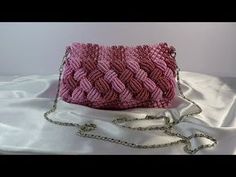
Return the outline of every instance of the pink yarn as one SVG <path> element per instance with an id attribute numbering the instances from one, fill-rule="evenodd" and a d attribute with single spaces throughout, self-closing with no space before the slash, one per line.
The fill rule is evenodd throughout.
<path id="1" fill-rule="evenodd" d="M 176 63 L 174 58 L 172 58 L 171 54 L 175 49 L 171 46 L 169 47 L 166 43 L 162 43 L 153 45 L 141 45 L 133 47 L 123 46 L 103 46 L 96 44 L 89 44 L 73 43 L 70 47 L 70 55 L 64 67 L 59 96 L 65 101 L 69 103 L 79 104 L 95 108 L 108 109 L 123 109 L 139 107 L 155 107 L 164 108 L 168 107 L 175 96 L 176 92 Z"/>

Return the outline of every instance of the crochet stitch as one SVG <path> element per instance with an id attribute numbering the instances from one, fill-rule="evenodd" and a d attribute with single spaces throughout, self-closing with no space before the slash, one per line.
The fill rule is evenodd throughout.
<path id="1" fill-rule="evenodd" d="M 153 45 L 141 45 L 133 47 L 123 46 L 103 46 L 96 44 L 90 44 L 74 43 L 69 47 L 70 51 L 70 55 L 65 62 L 59 95 L 63 100 L 69 103 L 79 104 L 95 108 L 108 109 L 123 109 L 139 107 L 155 107 L 164 108 L 168 107 L 175 96 L 176 92 L 176 79 L 175 81 L 177 67 L 175 59 L 171 55 L 175 49 L 173 47 L 169 47 L 166 43 L 162 43 Z"/>

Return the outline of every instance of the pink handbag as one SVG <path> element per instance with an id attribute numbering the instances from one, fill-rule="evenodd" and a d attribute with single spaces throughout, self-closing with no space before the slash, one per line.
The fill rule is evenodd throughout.
<path id="1" fill-rule="evenodd" d="M 69 51 L 69 56 L 65 63 L 64 70 L 62 77 L 59 95 L 65 102 L 83 105 L 95 108 L 106 109 L 123 109 L 139 107 L 153 107 L 164 108 L 168 107 L 175 96 L 176 88 L 176 72 L 177 66 L 173 55 L 175 51 L 174 47 L 169 47 L 166 43 L 162 43 L 153 45 L 141 45 L 133 47 L 123 46 L 103 46 L 96 44 L 88 44 L 74 43 L 68 47 Z"/>
<path id="2" fill-rule="evenodd" d="M 169 46 L 165 43 L 150 45 L 140 45 L 135 47 L 119 46 L 103 46 L 96 44 L 88 44 L 74 43 L 68 47 L 59 70 L 59 80 L 55 99 L 52 108 L 43 114 L 45 119 L 52 123 L 63 126 L 69 126 L 78 128 L 78 135 L 83 137 L 96 139 L 115 143 L 134 148 L 146 149 L 151 148 L 161 148 L 178 144 L 185 144 L 184 151 L 188 153 L 193 154 L 202 149 L 212 147 L 217 143 L 216 139 L 204 133 L 196 133 L 190 136 L 186 136 L 174 131 L 173 127 L 179 123 L 185 118 L 201 113 L 202 109 L 193 101 L 185 97 L 180 87 L 179 70 L 176 63 L 175 57 L 176 55 L 174 47 Z M 112 122 L 117 125 L 122 127 L 140 131 L 151 130 L 155 131 L 157 130 L 162 131 L 169 136 L 178 137 L 179 140 L 167 143 L 159 144 L 138 144 L 119 139 L 117 139 L 93 133 L 97 126 L 95 123 L 88 122 L 84 124 L 60 121 L 50 118 L 49 115 L 57 111 L 58 97 L 69 103 L 78 104 L 100 109 L 122 109 L 142 107 L 147 107 L 168 108 L 176 95 L 177 86 L 181 97 L 195 105 L 199 109 L 195 112 L 191 112 L 180 116 L 179 120 L 173 120 L 169 117 L 164 115 L 157 116 L 153 115 L 147 115 L 143 118 L 130 118 L 123 116 L 113 119 Z M 133 121 L 144 120 L 155 120 L 164 120 L 163 126 L 139 127 L 132 127 L 121 124 Z M 212 141 L 212 143 L 201 145 L 195 148 L 191 147 L 191 139 L 199 137 L 203 137 Z"/>

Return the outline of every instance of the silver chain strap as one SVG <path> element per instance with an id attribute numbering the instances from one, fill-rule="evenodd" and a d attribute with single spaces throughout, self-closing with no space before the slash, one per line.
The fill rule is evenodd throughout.
<path id="1" fill-rule="evenodd" d="M 57 90 L 55 99 L 52 107 L 53 108 L 43 114 L 46 120 L 52 123 L 63 126 L 72 126 L 78 128 L 77 134 L 82 137 L 92 138 L 95 139 L 111 142 L 134 148 L 146 149 L 151 148 L 159 148 L 166 147 L 178 144 L 185 144 L 184 149 L 185 153 L 194 154 L 200 150 L 206 148 L 212 147 L 217 143 L 216 139 L 206 134 L 202 133 L 197 133 L 187 137 L 179 133 L 173 131 L 173 126 L 177 124 L 187 117 L 194 115 L 200 114 L 202 111 L 201 107 L 191 100 L 185 97 L 181 88 L 180 81 L 179 73 L 180 69 L 177 67 L 177 84 L 179 92 L 182 98 L 190 102 L 198 108 L 198 111 L 189 113 L 186 115 L 181 116 L 178 120 L 171 122 L 169 117 L 165 116 L 152 116 L 148 115 L 143 119 L 133 118 L 135 119 L 129 119 L 125 117 L 121 117 L 113 120 L 112 122 L 117 125 L 121 126 L 121 127 L 139 131 L 161 130 L 167 135 L 180 138 L 180 140 L 175 141 L 168 143 L 158 144 L 144 145 L 132 143 L 123 140 L 115 139 L 100 135 L 87 133 L 91 131 L 96 129 L 96 125 L 92 123 L 89 123 L 82 125 L 75 123 L 71 123 L 53 120 L 47 116 L 56 111 L 59 94 L 61 79 L 62 74 L 64 65 L 67 59 L 69 52 L 70 48 L 67 48 L 61 64 L 59 70 L 59 76 Z M 159 127 L 161 126 L 149 127 L 133 127 L 121 125 L 119 124 L 122 123 L 135 121 L 142 120 L 152 120 L 157 120 L 164 119 L 166 125 Z M 212 144 L 207 144 L 201 145 L 193 149 L 191 148 L 191 144 L 190 140 L 193 138 L 197 138 L 199 137 L 203 137 L 212 141 Z M 175 51 L 172 56 L 175 60 Z"/>

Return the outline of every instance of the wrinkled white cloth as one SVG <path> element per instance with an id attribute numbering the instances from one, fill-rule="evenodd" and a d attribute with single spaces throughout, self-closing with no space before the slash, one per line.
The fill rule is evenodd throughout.
<path id="1" fill-rule="evenodd" d="M 183 149 L 184 144 L 180 144 L 169 147 L 154 149 L 136 149 L 117 144 L 81 137 L 76 134 L 78 130 L 74 127 L 66 127 L 53 124 L 45 120 L 43 116 L 44 112 L 51 108 L 57 90 L 58 74 L 43 76 L 36 75 L 22 76 L 0 76 L 0 154 L 186 154 Z M 223 78 L 202 74 L 190 72 L 180 72 L 181 81 L 181 85 L 185 95 L 189 98 L 197 103 L 203 110 L 201 114 L 188 117 L 183 120 L 176 126 L 176 130 L 187 136 L 197 132 L 203 132 L 217 139 L 217 145 L 208 149 L 201 150 L 196 154 L 236 154 L 236 78 Z M 178 96 L 174 101 L 170 109 L 144 108 L 132 109 L 120 111 L 114 111 L 100 110 L 78 105 L 69 104 L 59 100 L 58 111 L 50 117 L 56 120 L 79 123 L 91 122 L 96 124 L 97 128 L 93 133 L 104 135 L 110 137 L 141 144 L 158 144 L 178 140 L 159 131 L 146 131 L 142 132 L 123 128 L 112 123 L 112 120 L 120 116 L 125 115 L 132 118 L 143 118 L 147 115 L 159 115 L 163 114 L 171 117 L 176 120 L 182 115 L 196 107 Z M 131 126 L 146 126 L 158 124 L 153 120 L 135 122 L 128 124 Z M 192 145 L 195 146 L 210 142 L 207 140 L 199 138 L 192 141 Z"/>

